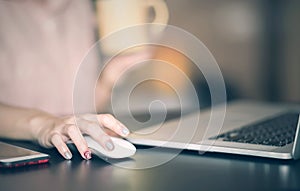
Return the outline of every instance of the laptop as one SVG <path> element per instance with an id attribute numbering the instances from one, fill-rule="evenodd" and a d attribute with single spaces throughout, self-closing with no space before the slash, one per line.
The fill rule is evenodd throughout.
<path id="1" fill-rule="evenodd" d="M 217 106 L 212 109 L 202 110 L 168 121 L 148 127 L 142 128 L 132 133 L 128 138 L 129 141 L 137 145 L 161 147 L 199 151 L 199 153 L 212 152 L 226 153 L 244 155 L 264 157 L 280 159 L 296 159 L 300 158 L 300 124 L 299 120 L 300 106 L 281 104 L 273 104 L 241 100 L 239 101 L 231 102 Z"/>

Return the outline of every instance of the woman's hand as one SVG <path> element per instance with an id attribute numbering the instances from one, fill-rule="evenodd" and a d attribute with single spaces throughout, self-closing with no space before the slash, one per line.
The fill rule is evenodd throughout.
<path id="1" fill-rule="evenodd" d="M 38 131 L 34 130 L 35 131 L 34 136 L 40 145 L 46 147 L 56 147 L 60 154 L 66 159 L 71 159 L 72 155 L 69 149 L 66 144 L 67 140 L 72 140 L 83 158 L 87 160 L 91 158 L 91 151 L 82 135 L 89 135 L 103 147 L 109 151 L 114 149 L 113 143 L 110 137 L 106 131 L 108 130 L 121 136 L 125 137 L 129 134 L 129 130 L 120 122 L 113 117 L 112 115 L 108 114 L 104 114 L 94 115 L 90 114 L 77 116 L 76 117 L 72 116 L 60 118 L 46 114 L 31 119 L 32 126 L 39 127 Z"/>

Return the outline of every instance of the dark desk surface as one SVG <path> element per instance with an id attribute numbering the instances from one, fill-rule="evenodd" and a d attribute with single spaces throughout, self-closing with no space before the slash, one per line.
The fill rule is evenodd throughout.
<path id="1" fill-rule="evenodd" d="M 276 190 L 280 189 L 295 190 L 300 190 L 300 161 L 283 161 L 259 158 L 230 155 L 207 153 L 203 155 L 199 155 L 195 152 L 184 151 L 168 162 L 162 165 L 148 169 L 138 170 L 130 170 L 115 166 L 103 160 L 96 157 L 89 161 L 82 160 L 76 153 L 74 157 L 71 161 L 67 161 L 61 158 L 54 149 L 46 150 L 26 142 L 18 142 L 15 144 L 24 146 L 49 153 L 52 157 L 49 164 L 43 165 L 31 166 L 5 170 L 1 169 L 0 178 L 0 190 L 7 191 L 33 191 L 37 190 L 52 191 L 68 190 L 72 191 L 81 190 L 120 190 L 124 191 L 129 190 L 137 191 L 170 190 Z M 141 160 L 151 157 L 172 156 L 174 150 L 153 151 L 153 150 L 146 151 L 142 148 L 145 152 L 141 154 L 138 152 L 134 158 Z"/>
<path id="2" fill-rule="evenodd" d="M 108 162 L 96 157 L 89 161 L 82 160 L 75 152 L 72 161 L 66 161 L 53 149 L 48 150 L 27 142 L 12 142 L 12 143 L 37 150 L 42 151 L 51 155 L 50 163 L 46 165 L 31 166 L 6 170 L 0 169 L 0 191 L 34 191 L 39 190 L 50 191 L 71 190 L 69 191 L 84 190 L 90 191 L 97 190 L 120 190 L 124 191 L 129 190 L 137 191 L 176 190 L 241 190 L 300 190 L 300 160 L 296 161 L 291 160 L 287 161 L 232 155 L 211 153 L 200 155 L 196 152 L 184 151 L 168 162 L 162 165 L 146 169 L 134 170 L 130 169 L 126 169 L 112 165 Z M 152 157 L 156 158 L 172 156 L 176 150 L 169 149 L 159 150 L 141 148 L 133 158 L 134 160 L 146 160 Z M 133 161 L 117 161 L 120 162 L 135 162 Z"/>

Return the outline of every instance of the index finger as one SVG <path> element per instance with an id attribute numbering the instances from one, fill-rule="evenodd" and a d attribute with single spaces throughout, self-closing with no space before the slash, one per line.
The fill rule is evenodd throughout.
<path id="1" fill-rule="evenodd" d="M 101 126 L 105 127 L 113 131 L 123 137 L 124 137 L 128 136 L 130 132 L 128 128 L 115 118 L 112 115 L 108 114 L 101 114 L 96 116 Z"/>
<path id="2" fill-rule="evenodd" d="M 88 160 L 91 159 L 91 152 L 89 148 L 88 147 L 87 143 L 82 134 L 80 130 L 76 126 L 72 124 L 67 124 L 69 125 L 66 125 L 64 129 L 65 129 L 64 133 L 68 136 L 70 137 L 70 138 L 73 142 L 80 153 L 82 157 Z"/>

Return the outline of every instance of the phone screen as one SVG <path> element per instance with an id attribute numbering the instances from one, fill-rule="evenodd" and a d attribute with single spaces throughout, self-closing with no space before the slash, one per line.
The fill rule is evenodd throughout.
<path id="1" fill-rule="evenodd" d="M 0 143 L 0 166 L 8 167 L 19 166 L 23 166 L 29 164 L 36 164 L 48 162 L 49 158 L 50 158 L 49 155 L 35 151 L 12 145 L 1 142 Z"/>

